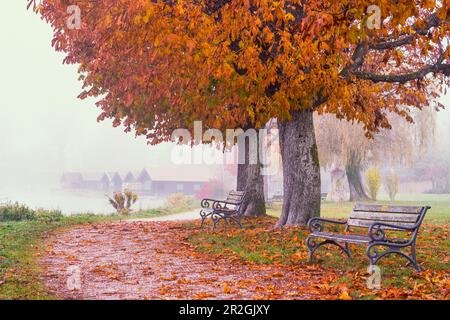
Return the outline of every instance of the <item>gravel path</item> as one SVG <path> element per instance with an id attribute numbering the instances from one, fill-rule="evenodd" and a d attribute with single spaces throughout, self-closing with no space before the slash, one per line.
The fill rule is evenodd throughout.
<path id="1" fill-rule="evenodd" d="M 196 252 L 186 238 L 195 231 L 175 222 L 153 222 L 118 222 L 78 227 L 61 232 L 49 243 L 47 251 L 41 260 L 45 273 L 45 282 L 49 289 L 60 298 L 67 299 L 252 299 L 256 298 L 275 299 L 300 299 L 311 298 L 305 293 L 304 279 L 297 277 L 299 271 L 294 267 L 284 267 L 247 263 L 237 259 L 210 257 Z M 180 214 L 181 219 L 189 214 Z"/>

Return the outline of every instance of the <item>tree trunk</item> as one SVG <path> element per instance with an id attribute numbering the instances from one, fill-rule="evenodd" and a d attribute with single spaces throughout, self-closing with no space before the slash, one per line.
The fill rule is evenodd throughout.
<path id="1" fill-rule="evenodd" d="M 238 191 L 242 191 L 246 190 L 247 178 L 248 175 L 247 174 L 248 165 L 246 164 L 238 164 L 237 181 L 237 189 Z M 240 151 L 238 150 L 238 152 L 242 152 Z"/>
<path id="2" fill-rule="evenodd" d="M 280 144 L 283 168 L 283 180 L 284 195 L 282 213 L 277 225 L 277 227 L 296 225 L 306 225 L 310 218 L 320 216 L 321 187 L 319 159 L 315 136 L 312 111 L 306 110 L 304 111 L 294 112 L 290 121 L 282 122 L 279 124 Z"/>
<path id="3" fill-rule="evenodd" d="M 350 201 L 361 201 L 369 199 L 364 188 L 361 175 L 361 167 L 357 165 L 351 164 L 346 164 L 346 171 L 350 194 Z"/>
<path id="4" fill-rule="evenodd" d="M 250 164 L 249 149 L 250 151 L 248 139 L 246 139 L 245 146 L 245 163 L 243 164 L 238 164 L 237 187 L 237 191 L 246 191 L 247 193 L 241 208 L 242 215 L 255 217 L 266 215 L 266 210 L 264 192 L 264 178 L 261 174 L 261 168 L 262 166 L 260 156 L 258 154 L 258 159 L 256 164 Z M 241 148 L 238 148 L 238 152 L 244 152 Z"/>

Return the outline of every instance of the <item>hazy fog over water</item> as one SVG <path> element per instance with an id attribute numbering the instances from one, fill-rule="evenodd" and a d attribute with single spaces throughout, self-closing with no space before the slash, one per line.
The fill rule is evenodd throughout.
<path id="1" fill-rule="evenodd" d="M 143 138 L 136 139 L 132 133 L 125 134 L 121 128 L 113 128 L 110 121 L 97 123 L 96 119 L 99 114 L 94 99 L 80 100 L 76 98 L 81 91 L 81 84 L 77 79 L 77 66 L 61 65 L 64 55 L 55 52 L 51 45 L 52 32 L 51 27 L 30 11 L 26 11 L 26 1 L 16 0 L 3 2 L 0 14 L 0 89 L 0 114 L 1 118 L 0 133 L 0 198 L 7 197 L 12 200 L 24 202 L 32 206 L 43 206 L 51 208 L 60 208 L 67 212 L 88 211 L 108 211 L 103 198 L 94 197 L 90 199 L 80 195 L 70 196 L 59 190 L 59 179 L 63 171 L 75 171 L 86 172 L 139 170 L 143 168 L 165 164 L 169 161 L 171 147 L 168 143 L 155 147 L 149 147 Z M 448 140 L 450 136 L 450 110 L 439 113 L 438 144 L 448 152 Z M 441 101 L 450 108 L 450 94 Z M 145 203 L 141 205 L 160 205 L 158 201 L 154 203 Z"/>
<path id="2" fill-rule="evenodd" d="M 166 162 L 170 154 L 170 147 L 166 145 L 155 147 L 149 147 L 144 139 L 136 139 L 133 134 L 125 134 L 121 128 L 113 128 L 110 121 L 97 123 L 98 109 L 94 106 L 95 100 L 91 99 L 82 101 L 76 98 L 81 91 L 81 84 L 77 79 L 77 66 L 62 65 L 63 54 L 56 53 L 51 46 L 52 28 L 30 11 L 25 10 L 26 1 L 8 1 L 2 4 L 0 15 L 0 68 L 1 72 L 0 85 L 1 90 L 0 111 L 1 118 L 0 133 L 0 198 L 5 195 L 14 200 L 26 201 L 33 206 L 43 205 L 72 208 L 80 205 L 58 205 L 57 200 L 64 197 L 51 192 L 59 187 L 59 179 L 63 171 L 81 171 L 85 172 L 138 170 Z M 89 209 L 96 210 L 99 206 L 86 205 L 79 210 Z M 53 196 L 56 201 L 52 204 Z"/>

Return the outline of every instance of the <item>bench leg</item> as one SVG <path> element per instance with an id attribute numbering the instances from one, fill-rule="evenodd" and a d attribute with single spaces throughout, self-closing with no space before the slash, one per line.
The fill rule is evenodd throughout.
<path id="1" fill-rule="evenodd" d="M 414 242 L 411 246 L 411 260 L 409 259 L 407 259 L 411 261 L 408 261 L 407 266 L 409 265 L 413 265 L 418 272 L 422 271 L 417 261 L 416 256 L 415 248 L 415 244 Z"/>
<path id="2" fill-rule="evenodd" d="M 345 251 L 350 259 L 352 259 L 352 255 L 349 247 L 349 243 L 347 241 L 345 244 L 345 249 L 346 249 Z"/>
<path id="3" fill-rule="evenodd" d="M 230 217 L 230 219 L 237 223 L 240 228 L 242 229 L 243 227 L 240 221 L 240 216 L 236 217 L 232 217 L 234 216 Z"/>
<path id="4" fill-rule="evenodd" d="M 202 219 L 200 228 L 202 229 L 204 225 L 204 223 L 207 218 L 211 213 L 204 212 L 202 209 L 200 212 L 201 219 Z"/>
<path id="5" fill-rule="evenodd" d="M 243 227 L 240 221 L 240 217 L 238 215 L 238 217 L 226 215 L 224 215 L 220 213 L 215 212 L 211 214 L 210 213 L 213 224 L 212 226 L 212 230 L 214 233 L 217 224 L 221 221 L 219 220 L 223 220 L 228 224 L 229 224 L 229 220 L 233 220 L 242 230 Z"/>
<path id="6" fill-rule="evenodd" d="M 217 224 L 221 221 L 219 220 L 225 220 L 226 222 L 226 217 L 220 214 L 220 213 L 215 212 L 211 214 L 211 219 L 213 223 L 212 228 L 212 232 L 214 232 Z"/>
<path id="7" fill-rule="evenodd" d="M 206 217 L 203 216 L 201 217 L 202 219 L 200 228 L 203 229 L 204 224 Z"/>
<path id="8" fill-rule="evenodd" d="M 386 256 L 390 254 L 396 254 L 400 255 L 404 257 L 408 260 L 408 265 L 412 265 L 420 273 L 421 269 L 416 259 L 415 250 L 415 244 L 411 245 L 411 256 L 401 251 L 400 252 L 400 247 L 394 247 L 388 246 L 388 250 L 384 252 L 380 253 L 374 248 L 383 244 L 378 244 L 374 243 L 376 244 L 369 245 L 366 250 L 367 255 L 369 258 L 371 266 L 375 265 L 379 260 Z"/>
<path id="9" fill-rule="evenodd" d="M 322 246 L 326 244 L 330 244 L 334 245 L 338 247 L 347 254 L 348 257 L 351 258 L 351 253 L 347 243 L 346 242 L 344 247 L 339 243 L 335 241 L 331 240 L 326 240 L 322 242 L 318 243 L 316 242 L 316 238 L 311 237 L 307 237 L 306 244 L 308 248 L 309 252 L 308 262 L 310 262 L 313 260 L 313 256 L 315 251 Z"/>

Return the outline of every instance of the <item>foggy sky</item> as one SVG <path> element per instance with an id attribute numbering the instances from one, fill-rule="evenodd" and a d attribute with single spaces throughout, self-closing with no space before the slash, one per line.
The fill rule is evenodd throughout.
<path id="1" fill-rule="evenodd" d="M 0 68 L 1 72 L 0 85 L 1 90 L 0 111 L 1 118 L 0 135 L 0 178 L 4 181 L 24 175 L 34 175 L 42 173 L 60 173 L 64 171 L 94 171 L 137 170 L 167 161 L 170 151 L 169 146 L 149 147 L 143 138 L 136 139 L 133 133 L 125 134 L 121 128 L 113 128 L 109 120 L 97 124 L 96 119 L 100 112 L 95 106 L 95 99 L 81 100 L 76 98 L 81 91 L 81 84 L 78 80 L 77 66 L 62 65 L 63 54 L 55 52 L 51 46 L 52 28 L 32 12 L 26 10 L 26 1 L 20 0 L 3 2 L 0 14 Z"/>

